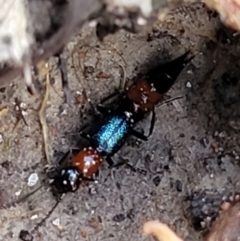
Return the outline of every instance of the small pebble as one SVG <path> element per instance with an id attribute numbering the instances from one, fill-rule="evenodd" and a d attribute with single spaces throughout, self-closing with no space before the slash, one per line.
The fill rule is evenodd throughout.
<path id="1" fill-rule="evenodd" d="M 68 113 L 67 109 L 64 109 L 61 114 L 63 115 L 67 115 Z"/>
<path id="2" fill-rule="evenodd" d="M 37 182 L 39 179 L 38 174 L 37 173 L 33 173 L 29 176 L 28 181 L 28 186 L 31 187 L 35 186 Z"/>
<path id="3" fill-rule="evenodd" d="M 176 180 L 175 186 L 176 184 L 176 189 L 178 192 L 182 192 L 182 184 L 180 180 Z"/>
<path id="4" fill-rule="evenodd" d="M 192 86 L 192 84 L 188 81 L 186 84 L 187 89 L 188 88 L 191 88 Z"/>
<path id="5" fill-rule="evenodd" d="M 21 108 L 26 109 L 27 106 L 26 103 L 21 103 L 20 106 Z"/>
<path id="6" fill-rule="evenodd" d="M 121 222 L 125 220 L 125 215 L 123 214 L 118 214 L 114 216 L 112 220 L 115 222 Z"/>
<path id="7" fill-rule="evenodd" d="M 33 236 L 26 230 L 21 230 L 19 236 L 20 239 L 24 241 L 32 241 L 33 240 Z"/>
<path id="8" fill-rule="evenodd" d="M 29 218 L 32 220 L 34 220 L 38 218 L 38 215 L 36 214 L 32 216 Z"/>
<path id="9" fill-rule="evenodd" d="M 223 131 L 219 133 L 219 137 L 221 138 L 225 138 L 227 134 L 225 133 L 227 132 Z"/>
<path id="10" fill-rule="evenodd" d="M 211 222 L 212 218 L 208 216 L 206 219 L 207 222 Z"/>
<path id="11" fill-rule="evenodd" d="M 95 28 L 97 24 L 97 21 L 95 20 L 91 21 L 90 21 L 88 25 L 89 25 L 90 28 Z"/>
<path id="12" fill-rule="evenodd" d="M 203 221 L 201 222 L 200 223 L 202 228 L 205 228 L 206 227 L 206 223 Z"/>
<path id="13" fill-rule="evenodd" d="M 16 197 L 17 196 L 19 196 L 21 194 L 22 190 L 21 189 L 15 192 Z"/>
<path id="14" fill-rule="evenodd" d="M 25 116 L 29 115 L 28 114 L 27 111 L 22 111 L 22 115 Z"/>
<path id="15" fill-rule="evenodd" d="M 137 20 L 138 25 L 142 26 L 145 25 L 146 25 L 147 21 L 143 18 L 141 17 L 140 16 Z"/>
<path id="16" fill-rule="evenodd" d="M 215 131 L 214 134 L 215 137 L 219 135 L 219 132 L 217 131 Z"/>
<path id="17" fill-rule="evenodd" d="M 209 139 L 205 137 L 200 140 L 200 144 L 205 148 L 207 148 L 207 147 L 209 143 Z"/>
<path id="18" fill-rule="evenodd" d="M 60 220 L 61 219 L 57 218 L 53 220 L 52 223 L 54 226 L 59 226 L 60 224 Z"/>
<path id="19" fill-rule="evenodd" d="M 156 187 L 160 184 L 161 178 L 158 176 L 157 176 L 153 178 L 153 182 Z"/>

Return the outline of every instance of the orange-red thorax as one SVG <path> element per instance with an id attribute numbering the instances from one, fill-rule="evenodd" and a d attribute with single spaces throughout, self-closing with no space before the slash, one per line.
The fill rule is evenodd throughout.
<path id="1" fill-rule="evenodd" d="M 87 147 L 80 151 L 77 155 L 73 157 L 72 162 L 72 166 L 73 166 L 79 169 L 79 170 L 83 175 L 85 177 L 90 177 L 95 173 L 98 171 L 99 167 L 102 162 L 103 159 L 100 153 L 96 150 L 91 147 Z"/>
<path id="2" fill-rule="evenodd" d="M 163 95 L 158 93 L 154 87 L 149 84 L 145 78 L 143 78 L 139 80 L 132 86 L 131 86 L 127 92 L 127 94 L 128 98 L 138 105 L 140 109 L 141 109 L 145 112 L 149 112 L 149 111 L 153 110 L 154 106 L 162 99 Z"/>

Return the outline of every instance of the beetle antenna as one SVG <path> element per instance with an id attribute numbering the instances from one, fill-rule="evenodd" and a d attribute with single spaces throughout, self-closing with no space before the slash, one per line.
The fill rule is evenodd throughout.
<path id="1" fill-rule="evenodd" d="M 37 231 L 40 226 L 42 226 L 51 215 L 54 211 L 62 199 L 62 197 L 60 197 L 56 202 L 54 205 L 44 218 L 41 219 L 40 222 L 38 222 L 30 232 L 26 230 L 21 230 L 19 236 L 20 239 L 24 241 L 33 240 L 33 234 Z"/>
<path id="2" fill-rule="evenodd" d="M 45 187 L 45 183 L 44 183 L 34 190 L 28 193 L 22 197 L 12 202 L 7 203 L 2 205 L 0 208 L 1 209 L 2 209 L 5 208 L 3 209 L 9 208 L 15 206 L 20 203 L 25 201 L 32 195 L 42 188 L 44 185 Z"/>
<path id="3" fill-rule="evenodd" d="M 40 222 L 36 224 L 34 228 L 32 229 L 31 234 L 32 234 L 37 231 L 39 227 L 43 225 L 45 222 L 51 215 L 58 205 L 60 203 L 61 199 L 58 199 L 55 204 L 48 213 Z"/>

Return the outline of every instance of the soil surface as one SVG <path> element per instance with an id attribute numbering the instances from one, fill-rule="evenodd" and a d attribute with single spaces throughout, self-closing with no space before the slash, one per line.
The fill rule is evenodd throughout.
<path id="1" fill-rule="evenodd" d="M 98 41 L 93 28 L 88 24 L 71 40 L 66 49 L 70 87 L 75 100 L 73 104 L 67 105 L 64 101 L 59 72 L 54 58 L 50 60 L 51 83 L 49 100 L 47 104 L 46 116 L 48 139 L 47 147 L 51 157 L 51 164 L 55 164 L 69 148 L 81 147 L 84 143 L 77 132 L 84 124 L 97 125 L 92 121 L 93 111 L 89 99 L 94 106 L 119 87 L 119 83 L 125 78 L 127 85 L 135 75 L 147 70 L 152 65 L 172 59 L 189 50 L 196 56 L 182 73 L 174 85 L 165 97 L 165 102 L 156 108 L 157 119 L 153 134 L 147 142 L 137 141 L 132 137 L 113 158 L 116 163 L 126 159 L 129 165 L 123 165 L 117 168 L 109 169 L 106 162 L 101 166 L 97 183 L 84 183 L 76 193 L 67 194 L 49 217 L 34 234 L 34 240 L 59 240 L 118 241 L 151 240 L 151 238 L 143 236 L 141 229 L 146 220 L 159 219 L 168 224 L 185 240 L 202 240 L 218 213 L 221 202 L 240 190 L 239 174 L 240 110 L 239 106 L 240 98 L 239 37 L 221 24 L 217 15 L 199 3 L 183 7 L 171 12 L 163 23 L 156 24 L 153 28 L 139 34 L 130 34 L 124 31 L 106 37 L 102 44 Z M 27 91 L 23 81 L 18 81 L 6 88 L 0 91 L 1 106 L 0 111 L 0 205 L 7 204 L 37 188 L 47 178 L 43 168 L 47 163 L 44 151 L 42 129 L 39 122 L 38 113 L 43 95 L 31 96 Z M 14 207 L 1 208 L 0 241 L 17 240 L 21 229 L 31 231 L 49 212 L 56 201 L 47 185 Z M 31 188 L 28 184 L 28 179 L 32 173 L 37 173 L 40 180 Z M 146 119 L 138 126 L 147 132 L 151 119 Z"/>

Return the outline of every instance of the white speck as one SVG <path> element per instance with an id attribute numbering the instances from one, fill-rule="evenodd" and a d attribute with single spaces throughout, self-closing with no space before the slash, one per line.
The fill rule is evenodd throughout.
<path id="1" fill-rule="evenodd" d="M 235 34 L 234 32 L 232 36 L 235 37 L 239 35 L 240 33 L 240 32 L 235 32 Z"/>
<path id="2" fill-rule="evenodd" d="M 144 24 L 145 26 L 147 22 L 146 19 L 145 19 L 141 17 L 140 16 L 137 20 L 138 25 L 143 26 Z"/>
<path id="3" fill-rule="evenodd" d="M 223 131 L 219 133 L 219 137 L 222 138 L 226 137 L 226 135 L 227 135 L 225 131 Z"/>
<path id="4" fill-rule="evenodd" d="M 206 227 L 206 223 L 203 221 L 200 223 L 202 228 L 205 228 Z"/>
<path id="5" fill-rule="evenodd" d="M 188 88 L 191 88 L 192 86 L 192 84 L 188 81 L 186 84 L 187 89 Z"/>
<path id="6" fill-rule="evenodd" d="M 148 98 L 146 95 L 142 94 L 141 97 L 143 101 L 144 105 L 145 103 L 146 105 Z"/>
<path id="7" fill-rule="evenodd" d="M 210 178 L 213 178 L 215 176 L 212 174 L 210 174 Z"/>
<path id="8" fill-rule="evenodd" d="M 218 130 L 217 132 L 216 130 L 214 133 L 214 136 L 218 136 L 219 134 Z"/>
<path id="9" fill-rule="evenodd" d="M 27 114 L 27 111 L 22 111 L 22 115 L 25 116 L 27 116 L 28 112 Z"/>
<path id="10" fill-rule="evenodd" d="M 187 73 L 188 74 L 193 74 L 193 71 L 192 70 L 188 70 Z"/>
<path id="11" fill-rule="evenodd" d="M 54 179 L 49 179 L 49 184 L 52 184 L 54 181 Z"/>
<path id="12" fill-rule="evenodd" d="M 29 176 L 28 181 L 28 186 L 33 187 L 31 186 L 35 186 L 39 178 L 37 173 L 33 173 Z"/>
<path id="13" fill-rule="evenodd" d="M 139 107 L 140 106 L 134 103 L 134 107 L 135 113 L 138 109 Z"/>
<path id="14" fill-rule="evenodd" d="M 54 226 L 60 226 L 60 220 L 61 219 L 57 218 L 53 220 L 52 223 Z"/>
<path id="15" fill-rule="evenodd" d="M 16 197 L 17 196 L 19 196 L 21 194 L 22 190 L 21 189 L 15 192 Z"/>
<path id="16" fill-rule="evenodd" d="M 67 181 L 65 180 L 63 180 L 63 184 L 66 185 L 67 185 Z"/>
<path id="17" fill-rule="evenodd" d="M 32 220 L 34 220 L 38 218 L 38 215 L 36 214 L 32 216 L 29 218 Z"/>
<path id="18" fill-rule="evenodd" d="M 67 115 L 68 114 L 67 109 L 65 109 L 62 111 L 62 115 Z"/>
<path id="19" fill-rule="evenodd" d="M 235 160 L 239 160 L 239 156 L 235 156 Z"/>
<path id="20" fill-rule="evenodd" d="M 85 203 L 85 207 L 88 211 L 89 210 L 91 209 L 88 203 L 86 201 Z"/>
<path id="21" fill-rule="evenodd" d="M 225 150 L 221 147 L 219 147 L 218 150 L 219 152 L 223 152 Z"/>
<path id="22" fill-rule="evenodd" d="M 96 27 L 97 23 L 97 21 L 95 20 L 89 22 L 89 27 L 93 28 Z"/>
<path id="23" fill-rule="evenodd" d="M 1 133 L 0 136 L 0 144 L 3 143 L 3 137 Z"/>
<path id="24" fill-rule="evenodd" d="M 179 101 L 176 100 L 172 102 L 172 104 L 178 112 L 181 112 L 183 109 Z"/>
<path id="25" fill-rule="evenodd" d="M 210 222 L 211 221 L 211 217 L 208 216 L 206 219 L 206 221 Z"/>
<path id="26" fill-rule="evenodd" d="M 86 166 L 88 166 L 92 165 L 93 161 L 93 160 L 92 156 L 85 156 L 84 158 L 84 162 Z"/>
<path id="27" fill-rule="evenodd" d="M 126 111 L 125 114 L 127 117 L 128 118 L 130 118 L 132 115 L 132 113 Z"/>
<path id="28" fill-rule="evenodd" d="M 21 108 L 26 109 L 27 106 L 26 103 L 21 103 L 20 106 Z"/>
<path id="29" fill-rule="evenodd" d="M 222 198 L 222 201 L 226 201 L 227 199 L 226 195 L 225 197 L 224 195 Z"/>
<path id="30" fill-rule="evenodd" d="M 152 92 L 156 92 L 156 89 L 152 83 L 151 88 L 150 92 L 151 91 Z"/>

